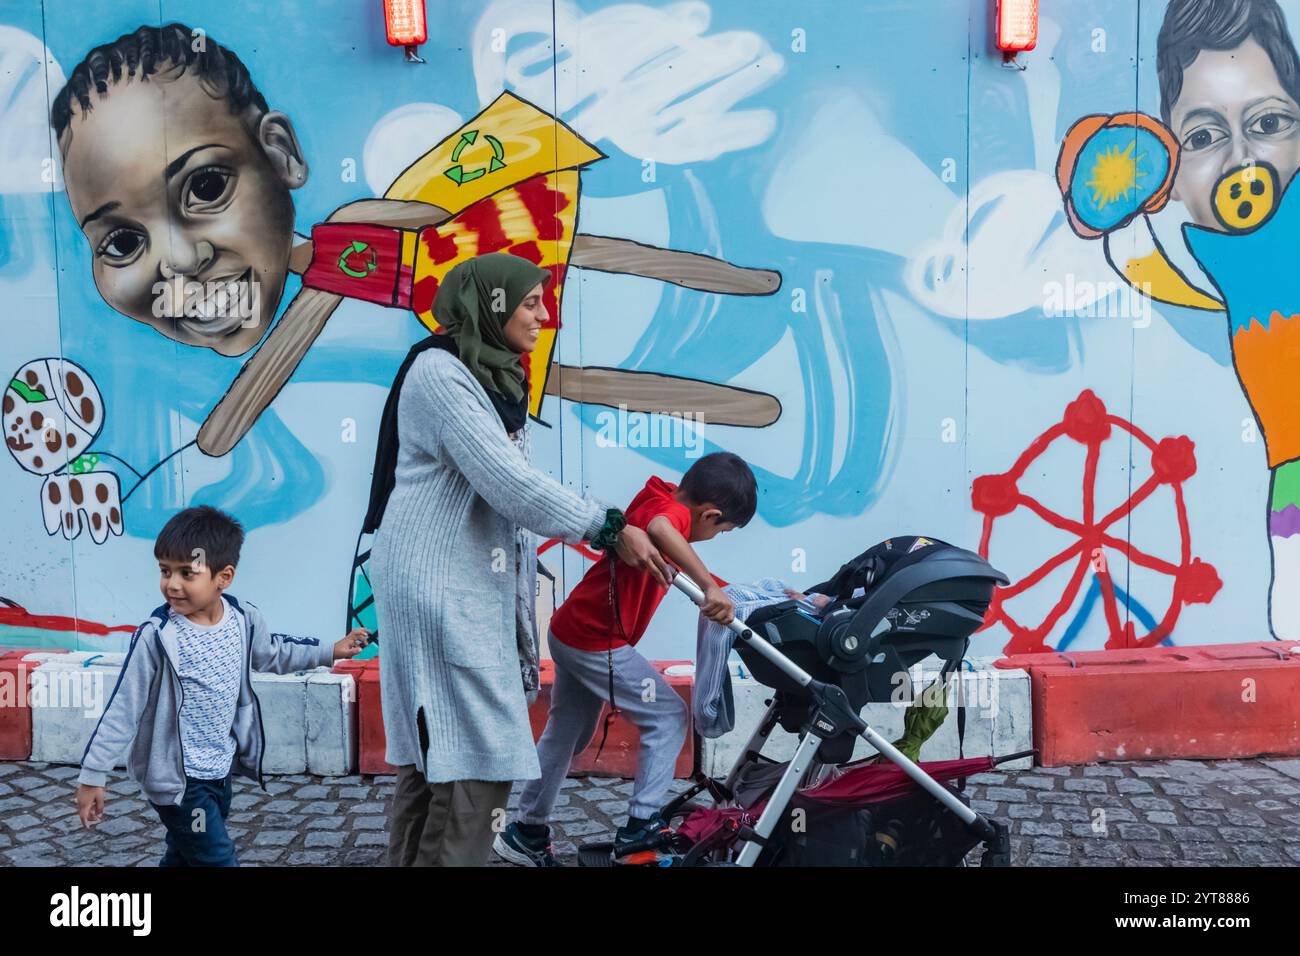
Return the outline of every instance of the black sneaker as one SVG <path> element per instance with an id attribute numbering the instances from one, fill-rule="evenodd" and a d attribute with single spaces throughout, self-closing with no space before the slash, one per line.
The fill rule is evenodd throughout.
<path id="1" fill-rule="evenodd" d="M 517 823 L 511 823 L 494 840 L 493 849 L 496 854 L 512 864 L 539 867 L 557 867 L 562 865 L 552 854 L 548 836 L 533 838 L 527 837 L 521 832 Z"/>
<path id="2" fill-rule="evenodd" d="M 672 835 L 672 830 L 658 813 L 645 820 L 629 817 L 628 821 L 616 831 L 613 849 L 613 856 L 617 861 L 635 854 L 645 853 L 667 846 Z"/>

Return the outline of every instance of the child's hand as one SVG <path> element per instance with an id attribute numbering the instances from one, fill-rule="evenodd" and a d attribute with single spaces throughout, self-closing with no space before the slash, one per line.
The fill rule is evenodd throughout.
<path id="1" fill-rule="evenodd" d="M 79 785 L 76 794 L 76 800 L 78 815 L 84 827 L 88 829 L 102 821 L 104 815 L 105 793 L 104 788 L 84 785 Z"/>
<path id="2" fill-rule="evenodd" d="M 342 639 L 334 645 L 333 656 L 334 660 L 345 659 L 351 659 L 361 652 L 369 644 L 369 633 L 367 629 L 362 627 L 357 627 L 352 630 Z"/>
<path id="3" fill-rule="evenodd" d="M 734 606 L 732 602 L 715 582 L 704 592 L 704 601 L 701 607 L 701 613 L 709 619 L 724 626 L 730 623 L 734 618 Z"/>

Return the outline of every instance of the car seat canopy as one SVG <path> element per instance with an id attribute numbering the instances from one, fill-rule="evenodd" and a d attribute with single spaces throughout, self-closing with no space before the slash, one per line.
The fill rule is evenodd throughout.
<path id="1" fill-rule="evenodd" d="M 981 626 L 996 586 L 1009 584 L 1007 577 L 976 554 L 931 537 L 909 536 L 886 539 L 846 563 L 831 578 L 809 590 L 832 598 L 819 614 L 800 601 L 783 601 L 761 609 L 749 617 L 748 625 L 817 679 L 842 686 L 854 706 L 895 697 L 909 668 L 933 655 L 941 659 L 944 672 L 959 666 L 971 634 Z M 798 686 L 758 654 L 741 645 L 738 650 L 758 681 L 798 696 Z"/>

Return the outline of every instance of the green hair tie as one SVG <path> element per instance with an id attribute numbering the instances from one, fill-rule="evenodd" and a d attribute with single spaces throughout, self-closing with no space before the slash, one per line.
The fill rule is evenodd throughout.
<path id="1" fill-rule="evenodd" d="M 596 535 L 591 539 L 590 544 L 593 549 L 599 551 L 605 551 L 613 547 L 619 535 L 626 526 L 626 518 L 620 509 L 612 508 L 607 510 L 604 523 Z"/>

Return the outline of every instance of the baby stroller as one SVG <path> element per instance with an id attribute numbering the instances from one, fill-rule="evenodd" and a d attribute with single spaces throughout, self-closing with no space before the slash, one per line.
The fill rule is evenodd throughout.
<path id="1" fill-rule="evenodd" d="M 910 681 L 907 669 L 935 654 L 942 661 L 944 677 L 960 666 L 972 634 L 981 624 L 995 587 L 1009 580 L 976 554 L 928 537 L 893 538 L 862 553 L 814 591 L 831 597 L 823 608 L 794 599 L 763 607 L 746 621 L 732 621 L 736 651 L 755 678 L 775 691 L 766 713 L 725 780 L 697 775 L 696 784 L 660 811 L 664 819 L 675 824 L 663 852 L 650 852 L 642 862 L 657 865 L 961 865 L 969 851 L 981 843 L 986 847 L 980 865 L 1009 866 L 1010 846 L 1005 826 L 978 813 L 945 782 L 988 770 L 998 761 L 988 757 L 920 764 L 907 757 L 858 716 L 867 702 L 895 700 L 900 679 Z M 778 763 L 762 756 L 763 744 L 777 724 L 800 737 L 790 762 Z M 579 847 L 579 863 L 588 866 L 611 866 L 610 843 L 593 843 Z M 890 762 L 846 764 L 860 736 Z M 700 588 L 680 573 L 672 583 L 698 604 L 704 599 Z M 707 790 L 716 806 L 697 806 L 691 800 Z"/>

